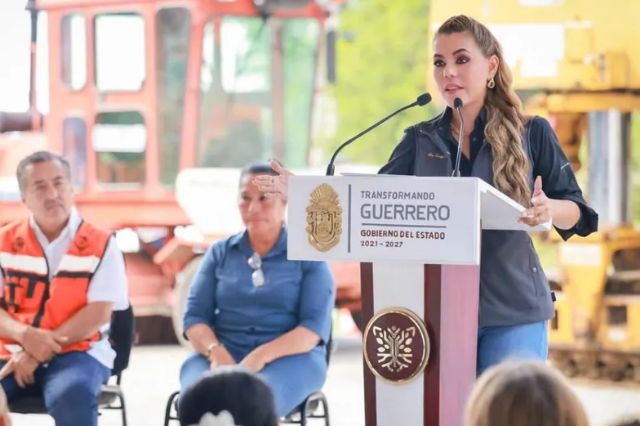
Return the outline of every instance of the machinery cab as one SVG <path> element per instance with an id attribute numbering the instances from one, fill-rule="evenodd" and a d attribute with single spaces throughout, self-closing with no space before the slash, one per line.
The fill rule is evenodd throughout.
<path id="1" fill-rule="evenodd" d="M 49 147 L 65 156 L 72 164 L 79 205 L 120 205 L 108 220 L 110 227 L 150 224 L 184 224 L 188 221 L 175 202 L 173 191 L 178 171 L 191 167 L 239 167 L 250 161 L 272 157 L 282 158 L 293 167 L 306 165 L 308 159 L 311 119 L 318 53 L 326 11 L 313 1 L 202 0 L 125 2 L 110 0 L 39 0 L 35 3 L 39 12 L 46 14 L 47 32 L 39 38 L 48 40 L 49 97 L 51 106 L 44 127 Z M 149 209 L 128 208 L 130 203 L 164 208 L 161 219 Z M 88 219 L 100 222 L 104 217 L 91 214 Z"/>

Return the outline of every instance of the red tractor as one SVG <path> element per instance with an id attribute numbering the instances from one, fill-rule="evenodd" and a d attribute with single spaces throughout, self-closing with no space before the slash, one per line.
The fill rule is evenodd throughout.
<path id="1" fill-rule="evenodd" d="M 252 161 L 275 157 L 294 169 L 308 167 L 313 104 L 316 98 L 328 20 L 339 5 L 332 1 L 286 0 L 30 0 L 27 7 L 32 17 L 32 85 L 44 76 L 35 74 L 38 62 L 46 59 L 50 110 L 43 118 L 33 108 L 26 114 L 0 114 L 0 166 L 0 223 L 7 223 L 25 215 L 13 176 L 18 160 L 31 151 L 46 148 L 63 154 L 71 163 L 78 208 L 85 219 L 115 231 L 125 252 L 131 302 L 139 321 L 141 341 L 157 341 L 179 335 L 183 299 L 201 252 L 214 240 L 235 231 L 230 214 L 215 210 L 223 216 L 208 218 L 217 224 L 215 233 L 193 226 L 198 210 L 188 211 L 176 199 L 176 181 L 180 172 L 187 172 L 186 194 L 198 171 L 188 172 L 192 168 L 207 168 L 208 198 L 226 209 L 235 209 L 235 201 L 227 195 L 238 187 L 235 181 L 228 187 L 239 167 Z M 358 318 L 360 293 L 358 264 L 333 264 L 338 286 L 338 306 L 346 306 Z M 45 56 L 36 55 L 45 40 L 48 44 Z M 174 328 L 157 318 L 174 319 Z M 44 23 L 46 34 L 35 35 Z M 37 95 L 32 88 L 32 106 Z"/>

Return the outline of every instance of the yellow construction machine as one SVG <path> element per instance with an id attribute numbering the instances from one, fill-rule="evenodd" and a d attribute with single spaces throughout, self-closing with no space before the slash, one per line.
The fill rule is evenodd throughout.
<path id="1" fill-rule="evenodd" d="M 640 381 L 640 232 L 633 227 L 633 207 L 640 202 L 633 194 L 638 182 L 634 180 L 631 157 L 640 146 L 633 113 L 640 110 L 640 27 L 636 22 L 640 12 L 640 2 L 624 0 L 476 0 L 432 0 L 429 23 L 433 32 L 448 17 L 458 14 L 470 15 L 487 25 L 499 39 L 514 75 L 515 86 L 529 113 L 547 116 L 580 179 L 590 203 L 600 214 L 600 231 L 586 238 L 575 238 L 563 243 L 552 234 L 549 239 L 557 244 L 556 272 L 548 272 L 552 287 L 557 296 L 556 315 L 549 325 L 550 359 L 567 374 L 598 378 Z"/>

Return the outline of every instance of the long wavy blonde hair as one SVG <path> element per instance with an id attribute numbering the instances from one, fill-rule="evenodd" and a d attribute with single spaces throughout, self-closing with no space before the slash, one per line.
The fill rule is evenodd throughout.
<path id="1" fill-rule="evenodd" d="M 528 118 L 523 112 L 520 100 L 511 86 L 512 82 L 511 72 L 505 62 L 500 44 L 487 27 L 470 17 L 463 15 L 458 15 L 450 18 L 439 27 L 435 35 L 469 32 L 485 57 L 490 58 L 493 54 L 499 59 L 498 69 L 494 77 L 495 87 L 487 89 L 484 105 L 487 110 L 488 121 L 484 131 L 487 142 L 492 146 L 493 162 L 493 179 L 495 187 L 515 200 L 526 206 L 530 204 L 529 159 L 524 149 L 523 140 L 524 129 Z"/>

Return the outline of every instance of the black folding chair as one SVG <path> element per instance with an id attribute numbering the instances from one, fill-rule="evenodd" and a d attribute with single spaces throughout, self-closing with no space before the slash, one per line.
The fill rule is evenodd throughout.
<path id="1" fill-rule="evenodd" d="M 324 419 L 325 426 L 330 426 L 328 402 L 322 391 L 317 391 L 309 395 L 300 405 L 295 408 L 286 416 L 279 420 L 281 424 L 297 424 L 304 426 L 308 424 L 309 419 Z M 170 396 L 166 404 L 164 426 L 169 426 L 170 422 L 179 420 L 177 413 L 177 402 L 180 392 L 175 390 Z M 322 410 L 318 413 L 319 406 L 322 406 Z"/>
<path id="2" fill-rule="evenodd" d="M 330 426 L 328 400 L 322 391 L 316 391 L 307 396 L 304 401 L 285 416 L 279 419 L 279 424 L 298 424 L 302 426 L 307 426 L 309 419 L 324 419 L 325 426 Z M 177 403 L 180 392 L 176 391 L 170 395 L 165 408 L 165 415 L 164 426 L 168 426 L 172 420 L 179 420 L 177 413 Z M 333 351 L 333 340 L 331 334 L 329 340 L 327 347 L 326 358 L 327 366 L 329 365 L 332 349 Z M 322 411 L 317 412 L 321 405 Z"/>
<path id="3" fill-rule="evenodd" d="M 167 402 L 165 409 L 164 426 L 169 426 L 170 422 L 174 420 L 178 422 L 179 418 L 177 412 L 177 402 L 180 392 L 181 391 L 174 391 L 170 396 Z"/>
<path id="4" fill-rule="evenodd" d="M 280 419 L 280 424 L 298 424 L 302 426 L 306 426 L 310 419 L 324 419 L 325 426 L 330 426 L 328 402 L 325 395 L 322 391 L 317 391 L 308 396 L 302 403 L 286 416 Z M 318 412 L 319 406 L 322 406 L 322 410 Z"/>
<path id="5" fill-rule="evenodd" d="M 127 426 L 126 408 L 124 396 L 121 387 L 121 379 L 123 370 L 127 368 L 134 339 L 135 331 L 135 321 L 132 309 L 130 305 L 126 310 L 117 311 L 113 311 L 112 316 L 109 336 L 109 340 L 116 354 L 112 371 L 112 375 L 108 382 L 102 386 L 101 392 L 98 403 L 100 410 L 121 410 L 122 420 L 122 425 Z M 40 396 L 21 398 L 13 401 L 9 404 L 11 412 L 25 414 L 47 414 L 44 399 Z"/>

